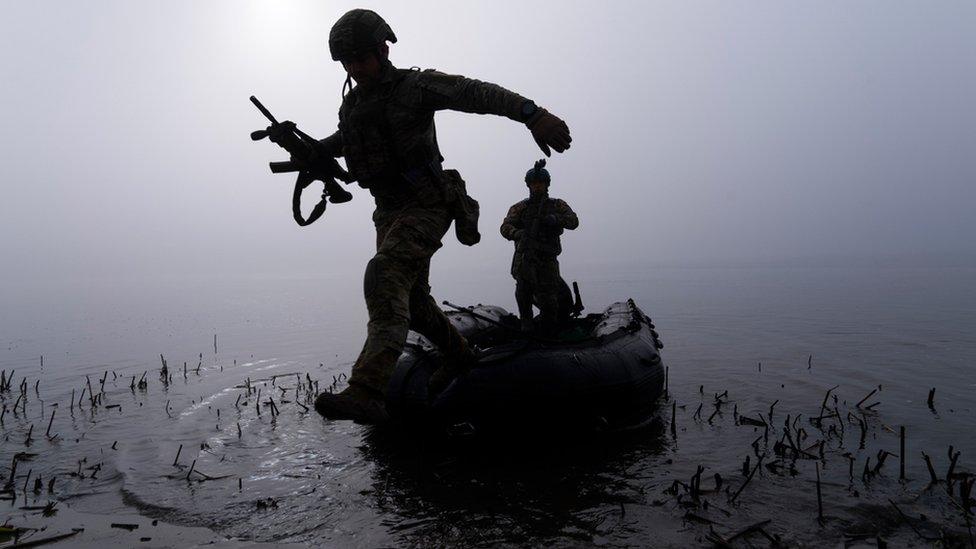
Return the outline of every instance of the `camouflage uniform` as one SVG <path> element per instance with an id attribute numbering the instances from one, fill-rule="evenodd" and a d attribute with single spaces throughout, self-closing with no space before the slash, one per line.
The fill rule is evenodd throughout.
<path id="1" fill-rule="evenodd" d="M 560 236 L 564 229 L 575 230 L 579 224 L 578 217 L 564 200 L 549 197 L 546 192 L 521 201 L 511 207 L 500 229 L 503 237 L 516 243 L 511 272 L 516 281 L 516 297 L 524 329 L 532 328 L 533 304 L 539 308 L 543 331 L 551 331 L 568 318 L 572 299 L 565 282 L 560 275 L 557 257 L 561 252 Z M 552 225 L 546 223 L 547 218 L 556 220 Z"/>
<path id="2" fill-rule="evenodd" d="M 357 85 L 345 96 L 339 111 L 339 130 L 321 142 L 334 156 L 344 156 L 350 174 L 375 197 L 376 208 L 373 217 L 377 233 L 377 252 L 366 267 L 364 290 L 369 317 L 366 343 L 352 370 L 350 382 L 384 393 L 394 366 L 400 355 L 409 329 L 422 333 L 450 356 L 465 356 L 468 352 L 466 342 L 450 323 L 431 296 L 428 280 L 430 262 L 452 222 L 458 190 L 440 164 L 442 160 L 437 143 L 434 122 L 434 111 L 447 109 L 471 113 L 499 115 L 523 122 L 521 110 L 527 99 L 494 84 L 433 71 L 397 69 L 387 62 L 380 83 L 367 89 Z"/>

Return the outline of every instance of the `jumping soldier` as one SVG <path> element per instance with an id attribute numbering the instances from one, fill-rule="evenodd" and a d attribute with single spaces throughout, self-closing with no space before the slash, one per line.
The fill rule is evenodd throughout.
<path id="1" fill-rule="evenodd" d="M 369 317 L 366 342 L 352 369 L 348 388 L 337 394 L 321 394 L 314 405 L 327 418 L 376 423 L 386 420 L 384 395 L 390 377 L 404 345 L 409 328 L 427 336 L 448 358 L 449 375 L 457 375 L 475 361 L 464 338 L 456 331 L 431 296 L 428 281 L 430 261 L 454 219 L 459 240 L 471 245 L 481 236 L 470 228 L 471 202 L 456 171 L 442 169 L 434 122 L 434 112 L 445 109 L 503 116 L 526 125 L 538 145 L 548 157 L 551 148 L 560 153 L 569 148 L 571 140 L 567 124 L 525 97 L 494 84 L 430 70 L 397 69 L 389 60 L 389 44 L 398 41 L 390 26 L 375 12 L 359 8 L 345 13 L 330 30 L 329 46 L 332 59 L 341 62 L 348 75 L 339 114 L 338 131 L 320 142 L 323 154 L 344 158 L 351 176 L 374 197 L 376 206 L 373 217 L 377 235 L 375 256 L 368 263 L 364 278 L 364 291 Z"/>
<path id="2" fill-rule="evenodd" d="M 516 298 L 523 331 L 531 332 L 536 328 L 544 335 L 552 335 L 569 317 L 573 303 L 568 287 L 560 275 L 557 257 L 561 252 L 560 236 L 565 229 L 574 230 L 579 226 L 578 217 L 564 200 L 549 197 L 548 191 L 551 179 L 542 159 L 525 174 L 525 181 L 530 191 L 530 196 L 511 207 L 500 228 L 503 237 L 516 243 L 511 272 L 516 281 Z M 533 320 L 533 303 L 539 308 L 540 326 L 535 326 Z"/>

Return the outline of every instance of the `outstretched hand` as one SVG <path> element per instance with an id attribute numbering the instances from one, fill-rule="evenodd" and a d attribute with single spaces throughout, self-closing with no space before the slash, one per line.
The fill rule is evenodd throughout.
<path id="1" fill-rule="evenodd" d="M 551 156 L 550 147 L 560 153 L 569 148 L 572 140 L 568 126 L 563 120 L 545 110 L 540 108 L 526 124 L 530 130 L 534 139 L 542 151 L 547 157 Z"/>

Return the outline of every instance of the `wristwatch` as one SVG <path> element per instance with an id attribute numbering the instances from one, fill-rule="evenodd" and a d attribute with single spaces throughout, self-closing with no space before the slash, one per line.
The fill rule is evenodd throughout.
<path id="1" fill-rule="evenodd" d="M 520 109 L 521 119 L 523 123 L 528 121 L 539 109 L 537 105 L 531 100 L 527 100 L 523 102 Z"/>

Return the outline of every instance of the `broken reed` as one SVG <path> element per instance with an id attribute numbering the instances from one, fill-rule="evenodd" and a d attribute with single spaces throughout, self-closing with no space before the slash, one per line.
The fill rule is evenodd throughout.
<path id="1" fill-rule="evenodd" d="M 900 450 L 899 454 L 900 458 L 900 463 L 899 480 L 905 480 L 905 461 L 906 457 L 905 446 L 905 439 L 906 431 L 905 426 L 900 426 Z"/>
<path id="2" fill-rule="evenodd" d="M 807 449 L 801 449 L 800 444 L 808 436 L 804 429 L 797 426 L 801 414 L 788 415 L 784 423 L 782 440 L 776 444 L 789 443 L 788 449 L 792 450 L 793 460 L 806 458 L 818 460 L 815 465 L 817 497 L 817 521 L 822 524 L 826 519 L 823 509 L 823 489 L 819 462 L 826 460 L 825 447 L 830 436 L 838 436 L 843 448 L 845 422 L 841 420 L 838 397 L 834 395 L 834 409 L 828 408 L 828 402 L 837 385 L 826 390 L 821 403 L 819 415 L 808 420 L 824 434 L 823 422 L 829 419 L 834 421 L 826 430 L 826 438 L 817 441 Z M 960 454 L 951 445 L 948 450 L 949 464 L 945 477 L 950 500 L 953 495 L 953 481 L 959 478 L 961 504 L 951 501 L 969 517 L 971 508 L 976 502 L 971 500 L 972 489 L 976 482 L 976 478 L 968 473 L 959 474 L 955 473 Z M 759 451 L 758 442 L 765 437 L 760 436 L 752 444 L 756 455 L 759 459 L 755 466 L 750 467 L 750 455 L 741 466 L 742 473 L 746 478 L 742 485 L 729 496 L 729 502 L 733 504 L 753 478 L 766 454 Z M 870 456 L 865 458 L 862 479 L 866 482 L 873 477 L 879 475 L 887 458 L 896 454 L 880 449 L 873 464 Z M 847 411 L 847 421 L 858 425 L 860 429 L 859 448 L 863 449 L 866 444 L 868 427 L 866 415 Z M 899 442 L 899 479 L 906 480 L 906 427 L 901 425 L 898 432 Z M 700 493 L 700 477 L 702 472 L 700 467 L 688 485 L 677 480 L 670 490 L 676 490 L 677 485 L 684 486 L 697 505 L 697 497 Z M 737 405 L 734 412 L 736 425 L 763 426 L 767 438 L 770 422 L 759 413 L 759 421 L 737 414 Z M 864 405 L 882 389 L 880 385 L 858 401 L 853 408 L 872 411 L 880 402 Z M 933 484 L 940 481 L 929 455 L 922 451 Z M 853 483 L 853 466 L 856 459 L 849 451 L 842 455 L 849 460 L 849 477 Z M 676 402 L 672 400 L 671 432 L 673 438 L 676 430 Z M 928 405 L 934 411 L 934 388 L 929 393 Z M 698 405 L 693 420 L 701 420 L 702 405 Z M 771 419 L 778 399 L 770 405 L 769 414 Z M 722 402 L 717 393 L 715 403 L 717 410 Z M 699 386 L 699 393 L 704 395 L 704 386 Z M 708 419 L 710 424 L 716 413 L 714 411 Z M 702 517 L 707 524 L 718 524 L 709 520 Z M 817 450 L 818 456 L 811 454 L 812 450 Z M 716 534 L 716 539 L 728 542 Z M 782 453 L 779 459 L 787 459 Z M 885 428 L 893 433 L 893 429 Z"/>

